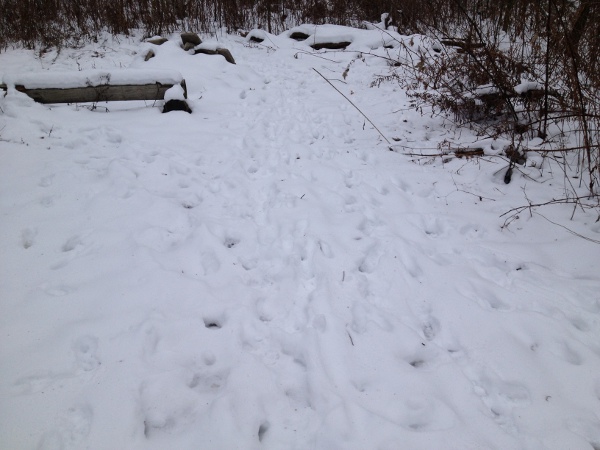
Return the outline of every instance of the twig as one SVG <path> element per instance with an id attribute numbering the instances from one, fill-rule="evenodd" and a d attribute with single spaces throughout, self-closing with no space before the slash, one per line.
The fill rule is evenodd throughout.
<path id="1" fill-rule="evenodd" d="M 294 56 L 295 59 L 298 59 L 298 55 L 300 54 L 304 54 L 318 58 L 328 61 L 340 64 L 340 61 L 336 61 L 328 58 L 326 58 L 317 54 L 309 52 L 303 50 L 299 50 Z"/>
<path id="2" fill-rule="evenodd" d="M 350 341 L 352 345 L 353 347 L 354 345 L 353 339 L 351 335 L 347 330 L 347 333 L 349 337 Z"/>
<path id="3" fill-rule="evenodd" d="M 331 82 L 318 71 L 314 68 L 312 69 L 318 74 L 331 86 L 351 104 L 354 108 L 358 110 L 361 114 L 377 131 L 385 141 L 389 144 L 391 149 L 392 144 L 378 128 L 351 100 L 331 83 Z"/>
<path id="4" fill-rule="evenodd" d="M 585 206 L 592 208 L 596 207 L 596 205 L 585 205 L 581 203 L 581 200 L 588 199 L 591 197 L 589 196 L 582 196 L 580 197 L 554 199 L 550 201 L 542 203 L 534 204 L 530 203 L 530 204 L 517 207 L 511 209 L 499 216 L 502 217 L 508 214 L 513 213 L 518 214 L 523 211 L 527 209 L 531 210 L 534 208 L 555 204 L 579 203 L 582 207 Z"/>
<path id="5" fill-rule="evenodd" d="M 549 219 L 543 215 L 537 212 L 533 212 L 536 214 L 540 216 L 549 222 L 564 229 L 570 233 L 576 236 L 591 242 L 598 244 L 600 244 L 600 240 L 596 240 L 585 236 L 578 233 L 572 230 L 565 226 L 555 222 Z"/>

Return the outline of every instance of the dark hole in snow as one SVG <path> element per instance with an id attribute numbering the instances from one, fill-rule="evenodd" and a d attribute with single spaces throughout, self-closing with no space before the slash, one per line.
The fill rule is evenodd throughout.
<path id="1" fill-rule="evenodd" d="M 421 367 L 425 365 L 425 361 L 423 360 L 416 360 L 411 362 L 410 361 L 410 365 L 416 368 L 417 368 Z"/>
<path id="2" fill-rule="evenodd" d="M 258 435 L 259 442 L 262 442 L 263 439 L 266 432 L 267 432 L 269 428 L 269 424 L 270 423 L 267 422 L 263 423 L 259 426 Z"/>
<path id="3" fill-rule="evenodd" d="M 303 41 L 309 38 L 309 35 L 301 32 L 294 32 L 290 34 L 290 38 L 295 40 L 298 41 Z"/>
<path id="4" fill-rule="evenodd" d="M 344 42 L 333 42 L 325 43 L 327 42 L 321 43 L 317 43 L 310 46 L 315 50 L 328 49 L 332 50 L 343 49 L 344 49 L 349 46 L 352 42 L 346 42 L 342 41 Z"/>
<path id="5" fill-rule="evenodd" d="M 228 238 L 224 241 L 224 245 L 228 248 L 232 248 L 237 245 L 240 241 L 237 239 L 232 238 Z"/>
<path id="6" fill-rule="evenodd" d="M 163 109 L 163 113 L 175 111 L 184 111 L 191 114 L 193 112 L 188 105 L 185 100 L 171 99 L 165 103 Z"/>
<path id="7" fill-rule="evenodd" d="M 221 324 L 219 321 L 207 319 L 204 319 L 205 327 L 209 329 L 220 329 L 222 325 Z"/>

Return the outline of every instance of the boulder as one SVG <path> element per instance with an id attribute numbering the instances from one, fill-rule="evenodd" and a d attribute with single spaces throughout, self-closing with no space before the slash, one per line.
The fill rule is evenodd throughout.
<path id="1" fill-rule="evenodd" d="M 149 50 L 146 55 L 144 59 L 144 61 L 147 61 L 155 56 L 155 54 L 153 50 Z"/>
<path id="2" fill-rule="evenodd" d="M 195 46 L 200 44 L 201 40 L 197 33 L 185 32 L 181 34 L 182 44 L 185 46 L 188 42 L 193 44 Z"/>
<path id="3" fill-rule="evenodd" d="M 184 111 L 191 114 L 192 111 L 185 100 L 171 99 L 166 102 L 163 108 L 163 113 L 174 111 Z"/>
<path id="4" fill-rule="evenodd" d="M 161 45 L 169 40 L 167 39 L 162 37 L 158 37 L 156 38 L 149 39 L 145 42 L 156 45 Z"/>
<path id="5" fill-rule="evenodd" d="M 296 31 L 294 32 L 292 32 L 289 37 L 297 41 L 303 41 L 309 38 L 310 37 L 309 35 L 302 32 Z"/>

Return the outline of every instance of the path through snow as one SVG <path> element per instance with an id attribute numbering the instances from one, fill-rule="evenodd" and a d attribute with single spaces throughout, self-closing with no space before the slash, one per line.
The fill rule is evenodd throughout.
<path id="1" fill-rule="evenodd" d="M 424 117 L 409 109 L 403 94 L 392 87 L 367 88 L 374 74 L 387 70 L 383 59 L 356 59 L 344 83 L 341 75 L 356 53 L 327 54 L 330 61 L 299 52 L 289 44 L 247 46 L 240 39 L 226 38 L 238 65 L 229 65 L 221 57 L 185 54 L 173 40 L 159 48 L 149 67 L 181 70 L 187 82 L 194 114 L 160 112 L 145 105 L 109 104 L 110 113 L 70 105 L 43 107 L 17 95 L 2 100 L 1 196 L 2 236 L 0 439 L 3 448 L 125 448 L 468 449 L 600 449 L 600 304 L 597 249 L 542 220 L 525 219 L 504 232 L 498 215 L 523 201 L 518 185 L 505 186 L 494 173 L 502 167 L 490 162 L 452 160 L 447 164 L 418 165 L 386 147 L 374 129 L 312 70 L 313 66 L 332 79 L 390 135 L 422 147 L 447 134 L 440 119 Z M 101 59 L 92 59 L 84 52 L 59 55 L 53 65 L 95 64 L 141 66 L 138 44 L 131 39 Z M 3 64 L 28 68 L 50 63 L 51 54 L 40 62 L 21 50 L 0 55 Z M 599 231 L 583 219 L 572 225 L 587 234 Z"/>

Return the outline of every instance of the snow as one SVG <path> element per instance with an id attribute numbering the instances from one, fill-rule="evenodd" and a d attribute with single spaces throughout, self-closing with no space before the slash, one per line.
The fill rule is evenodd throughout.
<path id="1" fill-rule="evenodd" d="M 355 51 L 319 53 L 282 35 L 257 45 L 235 36 L 219 36 L 219 41 L 236 56 L 236 66 L 220 58 L 183 52 L 174 33 L 149 62 L 141 60 L 142 36 L 105 38 L 96 44 L 39 55 L 30 50 L 10 49 L 0 55 L 4 72 L 25 76 L 28 71 L 82 70 L 176 70 L 185 78 L 193 113 L 162 113 L 158 104 L 140 102 L 104 103 L 107 109 L 72 105 L 40 105 L 15 90 L 0 99 L 0 221 L 2 282 L 0 286 L 0 448 L 254 449 L 588 449 L 600 446 L 600 288 L 598 246 L 554 224 L 599 241 L 600 227 L 596 215 L 561 204 L 501 217 L 513 207 L 564 197 L 563 172 L 550 161 L 533 156 L 507 186 L 502 181 L 507 162 L 495 156 L 505 143 L 457 131 L 441 118 L 418 113 L 397 85 L 370 86 L 374 76 L 389 71 L 385 60 Z M 474 159 L 415 157 L 407 153 L 433 153 L 444 140 L 463 146 L 482 146 L 489 157 Z M 394 152 L 354 108 L 311 69 L 322 72 L 395 143 Z M 364 31 L 341 30 L 337 37 L 361 41 Z"/>
<path id="2" fill-rule="evenodd" d="M 218 42 L 204 42 L 193 48 L 195 49 L 193 50 L 201 50 L 216 51 L 220 49 L 226 48 L 224 45 Z"/>
<path id="3" fill-rule="evenodd" d="M 316 25 L 304 24 L 293 28 L 281 34 L 281 36 L 289 37 L 294 33 L 302 33 L 310 37 L 303 42 L 308 45 L 331 43 L 338 44 L 344 42 L 350 42 L 348 49 L 364 51 L 374 50 L 382 47 L 391 46 L 397 47 L 405 39 L 395 31 L 382 31 L 378 29 L 366 30 L 355 29 L 337 25 Z"/>
<path id="4" fill-rule="evenodd" d="M 147 70 L 133 69 L 95 70 L 91 70 L 50 71 L 52 70 L 34 72 L 18 73 L 8 73 L 3 76 L 4 82 L 9 86 L 21 85 L 28 89 L 51 88 L 74 88 L 90 86 L 99 86 L 107 84 L 118 85 L 127 85 L 150 84 L 158 82 L 165 84 L 176 84 L 181 82 L 183 78 L 180 73 L 172 70 Z M 15 66 L 15 71 L 20 69 Z"/>
<path id="5" fill-rule="evenodd" d="M 175 84 L 165 92 L 164 99 L 165 103 L 166 102 L 170 100 L 185 100 L 185 93 L 183 87 L 179 84 Z"/>
<path id="6" fill-rule="evenodd" d="M 544 85 L 540 83 L 532 81 L 522 81 L 520 84 L 514 87 L 515 92 L 520 95 L 532 90 L 542 90 L 544 89 Z"/>

